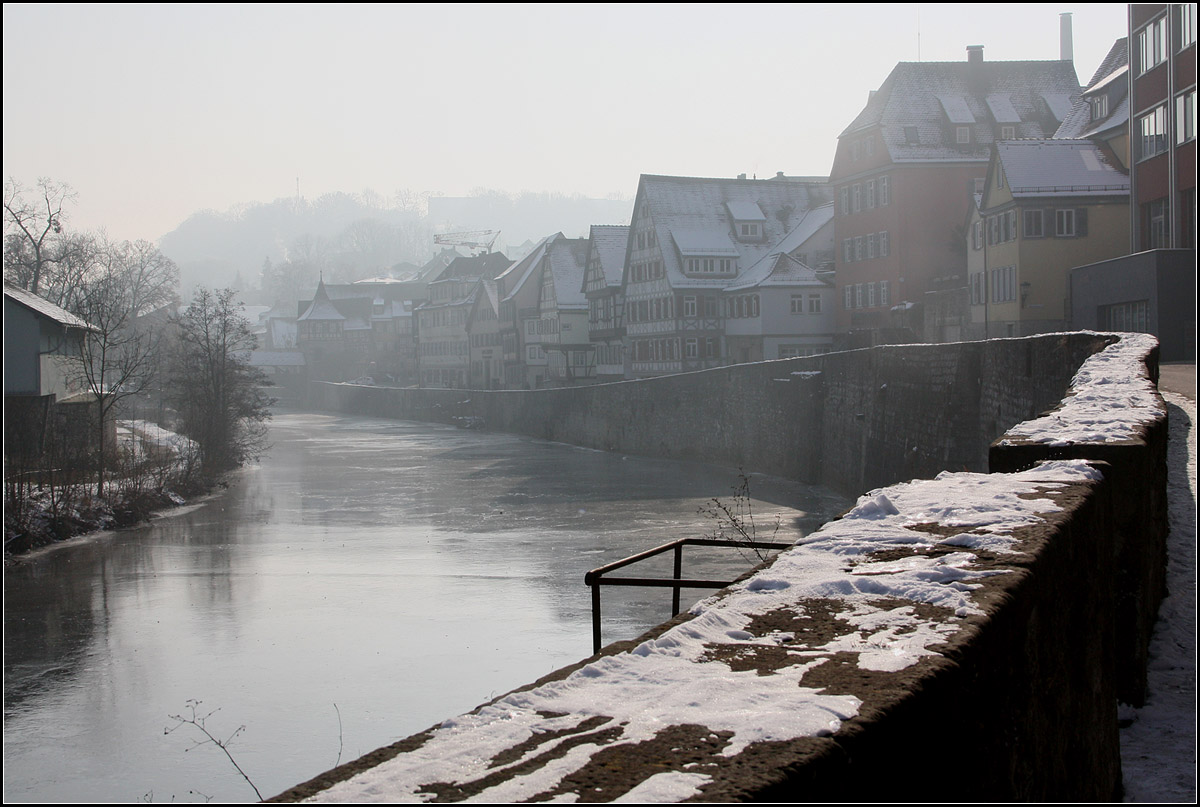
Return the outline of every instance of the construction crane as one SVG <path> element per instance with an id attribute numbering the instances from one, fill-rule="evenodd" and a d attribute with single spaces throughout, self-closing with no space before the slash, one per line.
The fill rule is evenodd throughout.
<path id="1" fill-rule="evenodd" d="M 458 246 L 481 250 L 480 254 L 490 253 L 492 246 L 500 234 L 500 230 L 483 230 L 452 233 L 435 234 L 434 238 L 435 244 L 442 245 Z"/>

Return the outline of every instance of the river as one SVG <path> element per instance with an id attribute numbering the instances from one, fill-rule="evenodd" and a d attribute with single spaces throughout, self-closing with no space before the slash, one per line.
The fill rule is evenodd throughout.
<path id="1" fill-rule="evenodd" d="M 713 496 L 731 502 L 736 469 L 625 456 L 524 438 L 401 421 L 281 411 L 271 425 L 272 451 L 259 463 L 236 474 L 228 490 L 140 527 L 84 537 L 32 554 L 5 568 L 4 796 L 6 801 L 251 801 L 256 794 L 221 751 L 194 726 L 171 718 L 194 716 L 227 745 L 264 798 L 591 654 L 590 597 L 582 577 L 587 570 L 678 537 L 702 535 L 713 527 L 696 510 Z M 844 508 L 848 501 L 824 490 L 755 474 L 750 484 L 760 536 L 769 538 L 776 514 L 781 517 L 780 539 L 794 540 Z M 605 589 L 604 641 L 632 637 L 669 616 L 668 589 Z M 735 550 L 719 550 L 720 558 L 689 549 L 684 576 L 736 575 L 752 562 Z M 665 562 L 636 572 L 669 575 Z"/>

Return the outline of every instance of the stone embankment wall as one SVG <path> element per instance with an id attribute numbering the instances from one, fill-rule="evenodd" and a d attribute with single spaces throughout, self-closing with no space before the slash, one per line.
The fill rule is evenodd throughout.
<path id="1" fill-rule="evenodd" d="M 399 389 L 316 382 L 312 390 L 314 406 L 348 413 L 452 423 L 479 417 L 485 428 L 631 454 L 707 461 L 824 485 L 852 494 L 897 481 L 931 476 L 943 470 L 987 470 L 988 444 L 1012 425 L 1050 408 L 1060 399 L 1082 361 L 1108 344 L 1114 337 L 1093 333 L 1075 333 L 969 343 L 891 346 L 744 365 L 632 382 L 532 391 L 477 391 L 434 389 Z"/>
<path id="2" fill-rule="evenodd" d="M 613 385 L 640 415 L 660 426 L 638 423 L 625 432 L 599 412 L 574 416 L 553 396 L 530 392 L 542 421 L 506 410 L 518 396 L 451 393 L 433 403 L 518 430 L 564 440 L 566 422 L 587 425 L 590 437 L 631 452 L 633 432 L 661 439 L 657 450 L 669 456 L 699 456 L 842 486 L 892 477 L 891 484 L 860 497 L 857 506 L 719 594 L 632 642 L 618 642 L 578 664 L 285 792 L 277 800 L 483 801 L 734 801 L 1107 800 L 1121 795 L 1116 701 L 1141 699 L 1146 642 L 1164 582 L 1166 409 L 1156 391 L 1157 344 L 1147 337 L 1073 334 L 975 344 L 881 348 L 798 362 L 775 362 L 676 379 Z M 718 434 L 683 444 L 682 413 L 691 408 L 732 417 Z M 384 416 L 394 391 L 340 390 L 328 402 Z M 752 439 L 770 462 L 765 466 L 735 444 L 755 426 L 776 434 Z M 896 483 L 915 468 L 937 478 Z M 840 458 L 857 466 L 838 472 L 823 468 Z"/>

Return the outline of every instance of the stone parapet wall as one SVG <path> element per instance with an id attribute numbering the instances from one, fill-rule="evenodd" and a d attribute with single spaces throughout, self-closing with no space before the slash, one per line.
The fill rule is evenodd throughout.
<path id="1" fill-rule="evenodd" d="M 953 345 L 889 347 L 585 389 L 519 393 L 328 388 L 326 403 L 344 411 L 396 417 L 482 417 L 492 427 L 564 440 L 632 452 L 638 438 L 654 438 L 641 452 L 713 460 L 840 486 L 891 478 L 848 512 L 720 593 L 634 641 L 613 643 L 600 654 L 286 792 L 277 800 L 377 801 L 613 801 L 847 801 L 1001 800 L 1110 800 L 1121 795 L 1116 701 L 1139 696 L 1138 671 L 1162 588 L 1165 493 L 1166 410 L 1155 388 L 1157 350 L 1152 339 L 1085 333 Z M 606 411 L 619 400 L 641 420 L 626 426 Z M 678 423 L 692 409 L 699 413 L 699 425 Z"/>

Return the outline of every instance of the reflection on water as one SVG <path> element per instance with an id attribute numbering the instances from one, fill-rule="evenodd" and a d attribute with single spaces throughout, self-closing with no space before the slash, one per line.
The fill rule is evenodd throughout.
<path id="1" fill-rule="evenodd" d="M 80 540 L 37 553 L 5 570 L 5 799 L 22 801 L 253 800 L 253 792 L 221 754 L 188 726 L 164 735 L 189 699 L 201 700 L 208 727 L 223 738 L 246 726 L 229 748 L 264 795 L 272 795 L 336 764 L 394 741 L 590 654 L 590 597 L 581 580 L 587 570 L 678 537 L 699 535 L 707 529 L 696 508 L 710 496 L 728 497 L 737 472 L 718 467 L 634 458 L 511 436 L 465 432 L 426 424 L 307 414 L 282 414 L 272 423 L 273 450 L 261 465 L 245 470 L 223 495 L 143 527 Z M 827 492 L 768 477 L 754 477 L 752 487 L 761 524 L 783 515 L 781 538 L 794 539 L 843 507 L 845 501 Z M 669 590 L 605 589 L 605 641 L 631 637 L 669 616 Z M 733 551 L 719 559 L 691 554 L 684 574 L 737 574 L 748 562 Z M 666 558 L 638 573 L 669 574 Z"/>

